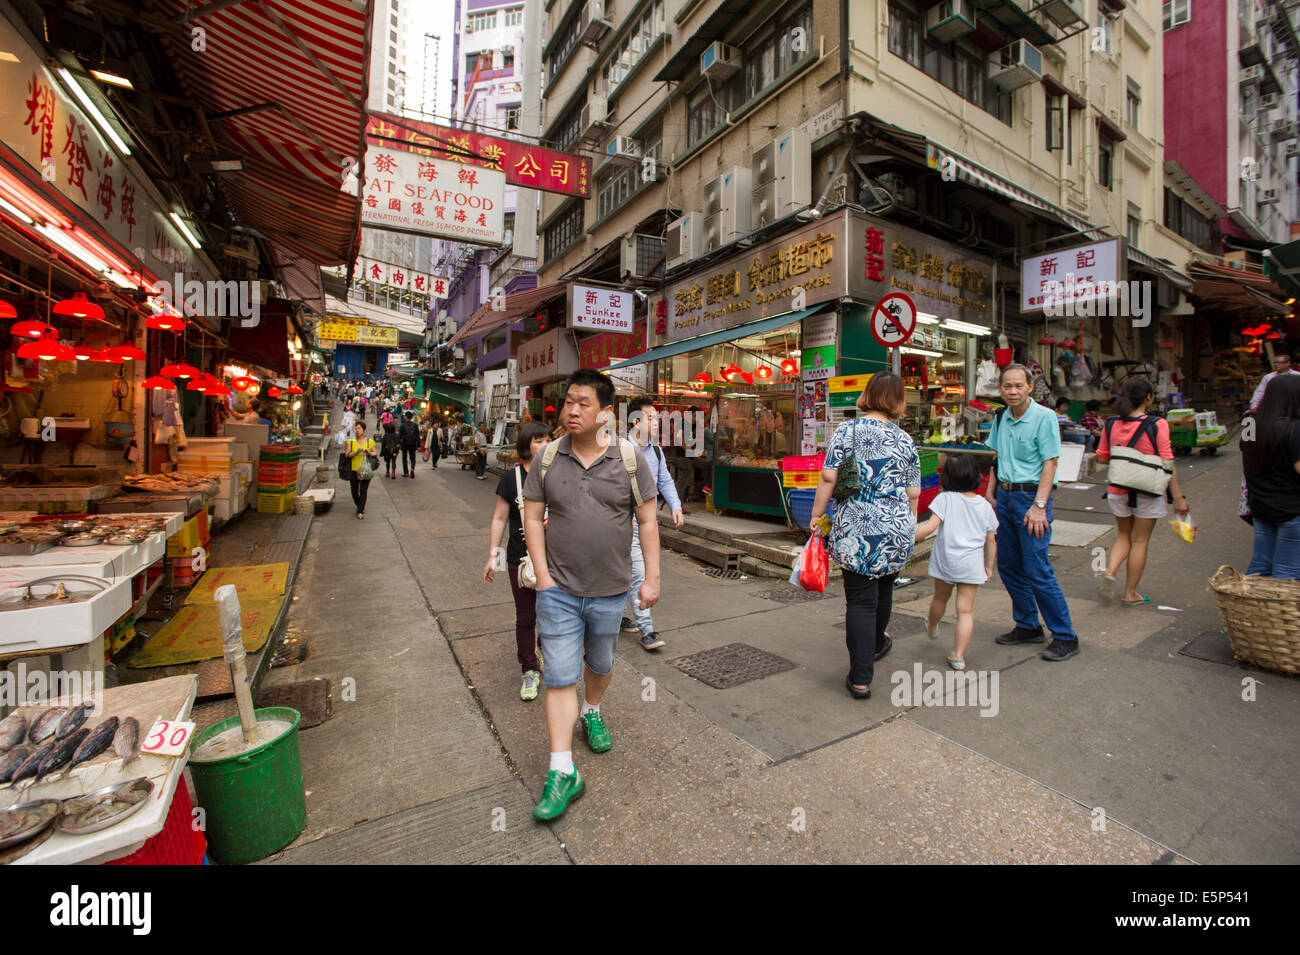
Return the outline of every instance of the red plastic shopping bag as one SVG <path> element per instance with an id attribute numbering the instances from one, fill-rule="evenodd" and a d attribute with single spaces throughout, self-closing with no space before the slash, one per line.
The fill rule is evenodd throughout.
<path id="1" fill-rule="evenodd" d="M 804 550 L 803 557 L 803 565 L 800 575 L 800 584 L 803 589 L 812 592 L 824 593 L 828 578 L 829 570 L 828 556 L 821 535 L 813 535 Z"/>

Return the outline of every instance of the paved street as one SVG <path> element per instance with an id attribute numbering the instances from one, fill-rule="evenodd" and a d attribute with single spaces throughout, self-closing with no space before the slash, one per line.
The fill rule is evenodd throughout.
<path id="1" fill-rule="evenodd" d="M 668 645 L 654 655 L 624 639 L 605 706 L 615 748 L 595 757 L 578 741 L 574 757 L 588 784 L 588 793 L 551 827 L 535 825 L 529 814 L 545 776 L 548 748 L 541 702 L 520 702 L 509 584 L 480 582 L 495 480 L 480 482 L 451 463 L 435 471 L 422 463 L 417 480 L 375 480 L 365 522 L 355 520 L 345 484 L 331 513 L 314 522 L 288 626 L 304 634 L 312 651 L 304 665 L 272 672 L 268 683 L 323 677 L 333 681 L 334 719 L 301 735 L 309 824 L 279 862 L 877 862 L 1294 863 L 1300 860 L 1294 781 L 1300 773 L 1300 682 L 1234 664 L 1206 581 L 1222 562 L 1243 568 L 1249 556 L 1250 530 L 1235 517 L 1238 457 L 1231 453 L 1179 459 L 1180 474 L 1200 530 L 1193 546 L 1158 526 L 1143 589 L 1153 597 L 1149 608 L 1107 607 L 1095 600 L 1092 548 L 1110 543 L 1109 531 L 1088 546 L 1052 550 L 1084 649 L 1066 664 L 1046 664 L 1033 648 L 999 647 L 992 638 L 1010 625 L 1008 597 L 996 582 L 980 590 L 969 667 L 997 673 L 997 707 L 893 705 L 891 674 L 942 668 L 951 639 L 951 615 L 936 642 L 926 640 L 922 621 L 931 588 L 922 564 L 909 572 L 918 581 L 896 592 L 893 654 L 877 665 L 873 699 L 855 702 L 844 691 L 844 603 L 837 581 L 823 599 L 801 600 L 789 584 L 771 579 L 717 580 L 683 555 L 664 553 L 662 599 L 654 618 Z M 672 665 L 685 655 L 739 641 L 788 659 L 794 668 L 731 689 L 715 690 Z M 1100 492 L 1061 489 L 1057 519 L 1111 526 Z M 1256 702 L 1242 701 L 1242 679 L 1258 678 Z M 340 697 L 347 677 L 355 680 L 355 702 Z"/>

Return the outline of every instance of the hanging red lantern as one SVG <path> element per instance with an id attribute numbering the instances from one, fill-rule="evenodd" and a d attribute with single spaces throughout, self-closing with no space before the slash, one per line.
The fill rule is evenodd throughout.
<path id="1" fill-rule="evenodd" d="M 71 298 L 57 302 L 53 307 L 53 313 L 62 316 L 103 320 L 105 316 L 102 307 L 89 300 L 83 292 L 76 292 Z"/>
<path id="2" fill-rule="evenodd" d="M 112 363 L 114 360 L 107 355 L 107 349 L 102 348 L 97 350 L 89 356 L 88 361 L 96 363 Z"/>
<path id="3" fill-rule="evenodd" d="M 118 346 L 106 349 L 105 355 L 114 363 L 123 363 L 128 361 L 139 360 L 143 361 L 146 357 L 144 352 L 140 349 L 134 346 L 127 344 L 123 344 Z"/>
<path id="4" fill-rule="evenodd" d="M 159 373 L 172 378 L 189 379 L 199 377 L 201 374 L 200 370 L 190 365 L 183 362 L 169 364 L 163 367 Z"/>
<path id="5" fill-rule="evenodd" d="M 52 336 L 48 336 L 38 341 L 26 342 L 17 349 L 17 357 L 27 359 L 34 359 L 52 361 L 76 361 L 76 353 L 68 346 L 64 345 Z"/>
<path id="6" fill-rule="evenodd" d="M 145 323 L 147 328 L 165 331 L 182 331 L 185 327 L 185 320 L 182 316 L 165 313 L 149 316 Z"/>
<path id="7" fill-rule="evenodd" d="M 210 383 L 200 378 L 195 378 L 187 382 L 186 390 L 204 392 L 210 387 Z"/>
<path id="8" fill-rule="evenodd" d="M 304 393 L 302 389 L 298 385 L 294 384 L 290 384 L 287 389 L 288 393 L 296 395 L 300 395 Z"/>
<path id="9" fill-rule="evenodd" d="M 783 374 L 788 375 L 793 375 L 798 373 L 798 364 L 792 359 L 787 358 L 781 362 L 780 367 Z"/>
<path id="10" fill-rule="evenodd" d="M 705 383 L 710 383 L 714 380 L 709 372 L 702 372 L 694 376 L 694 380 Z"/>
<path id="11" fill-rule="evenodd" d="M 750 373 L 741 371 L 740 374 L 741 379 L 747 384 L 752 385 L 754 381 L 754 376 Z"/>
<path id="12" fill-rule="evenodd" d="M 276 398 L 280 397 L 283 393 L 277 386 L 272 386 L 267 389 L 267 397 Z"/>
<path id="13" fill-rule="evenodd" d="M 141 384 L 142 388 L 154 390 L 171 390 L 175 389 L 175 384 L 170 379 L 156 375 L 146 378 Z"/>
<path id="14" fill-rule="evenodd" d="M 216 384 L 206 389 L 205 394 L 209 396 L 215 396 L 226 397 L 231 395 L 231 389 L 221 384 Z"/>
<path id="15" fill-rule="evenodd" d="M 17 318 L 17 310 L 12 304 L 6 301 L 0 300 L 0 320 L 7 320 Z"/>
<path id="16" fill-rule="evenodd" d="M 83 339 L 78 345 L 74 346 L 74 352 L 78 360 L 94 360 L 94 356 L 97 354 L 98 350 L 88 344 Z"/>
<path id="17" fill-rule="evenodd" d="M 24 320 L 13 325 L 10 330 L 11 334 L 18 337 L 37 339 L 56 333 L 53 327 L 38 320 Z"/>
<path id="18" fill-rule="evenodd" d="M 230 383 L 230 387 L 237 391 L 243 392 L 253 383 L 252 379 L 244 376 L 240 376 L 232 379 Z"/>
<path id="19" fill-rule="evenodd" d="M 773 377 L 773 373 L 772 368 L 767 365 L 763 365 L 756 369 L 755 376 L 759 379 L 765 381 Z"/>

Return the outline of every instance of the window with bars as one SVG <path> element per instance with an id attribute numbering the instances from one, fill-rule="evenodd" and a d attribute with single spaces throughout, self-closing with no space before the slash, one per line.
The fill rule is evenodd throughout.
<path id="1" fill-rule="evenodd" d="M 581 131 L 581 111 L 584 104 L 580 102 L 567 113 L 556 127 L 551 137 L 557 148 L 561 150 L 567 150 L 578 141 Z"/>
<path id="2" fill-rule="evenodd" d="M 639 164 L 635 167 L 624 168 L 608 178 L 600 188 L 597 195 L 597 221 L 602 220 L 620 207 L 635 190 L 636 186 L 635 180 L 641 168 Z"/>
<path id="3" fill-rule="evenodd" d="M 516 106 L 514 107 L 508 107 L 504 109 L 504 128 L 508 130 L 517 130 L 519 127 L 520 111 L 520 107 Z"/>
<path id="4" fill-rule="evenodd" d="M 544 240 L 544 257 L 548 262 L 571 246 L 582 237 L 584 225 L 584 203 L 579 201 L 574 203 L 572 209 L 566 213 L 545 231 Z"/>
<path id="5" fill-rule="evenodd" d="M 555 41 L 547 58 L 548 70 L 548 79 L 553 80 L 578 44 L 579 30 L 579 17 L 576 11 L 569 19 L 557 32 Z"/>
<path id="6" fill-rule="evenodd" d="M 932 39 L 925 30 L 922 17 L 917 11 L 897 0 L 891 0 L 889 7 L 888 47 L 891 52 L 1008 125 L 1012 123 L 1012 99 L 1010 93 L 1002 91 L 987 79 L 989 55 L 979 48 L 961 41 L 945 43 Z"/>

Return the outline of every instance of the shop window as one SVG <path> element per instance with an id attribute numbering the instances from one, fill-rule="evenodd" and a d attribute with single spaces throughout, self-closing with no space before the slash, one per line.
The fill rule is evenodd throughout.
<path id="1" fill-rule="evenodd" d="M 963 41 L 944 43 L 931 39 L 924 29 L 920 13 L 902 0 L 890 0 L 888 43 L 890 52 L 922 71 L 963 98 L 1010 125 L 1012 120 L 1011 94 L 1003 91 L 987 80 L 989 55 L 978 47 Z"/>
<path id="2" fill-rule="evenodd" d="M 1163 4 L 1163 29 L 1167 31 L 1190 22 L 1190 0 L 1171 0 Z"/>
<path id="3" fill-rule="evenodd" d="M 1098 184 L 1107 189 L 1113 189 L 1114 143 L 1103 134 L 1099 140 Z"/>

